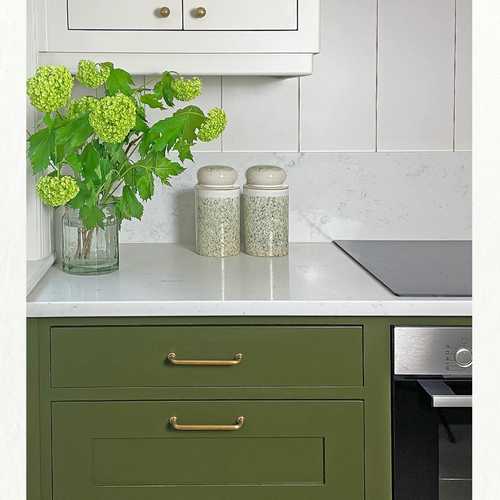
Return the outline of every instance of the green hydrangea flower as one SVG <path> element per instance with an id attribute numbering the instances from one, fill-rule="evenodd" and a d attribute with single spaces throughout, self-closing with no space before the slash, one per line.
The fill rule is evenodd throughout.
<path id="1" fill-rule="evenodd" d="M 95 106 L 91 111 L 89 117 L 89 122 L 92 127 L 98 136 L 103 142 L 116 144 L 122 142 L 130 131 L 136 125 L 136 107 L 134 101 L 130 98 L 122 94 L 117 94 L 114 96 L 108 96 L 98 100 Z"/>
<path id="2" fill-rule="evenodd" d="M 72 101 L 69 106 L 68 115 L 69 118 L 72 119 L 83 113 L 87 113 L 92 111 L 96 106 L 98 101 L 95 97 L 89 96 L 83 96 L 79 98 Z"/>
<path id="3" fill-rule="evenodd" d="M 111 70 L 109 66 L 97 63 L 87 60 L 81 60 L 78 65 L 78 68 L 76 76 L 77 80 L 83 85 L 90 88 L 96 88 L 104 84 L 110 76 Z"/>
<path id="4" fill-rule="evenodd" d="M 175 79 L 172 83 L 172 88 L 175 98 L 181 101 L 190 101 L 196 98 L 201 94 L 202 88 L 202 82 L 199 78 L 195 77 L 190 79 L 185 79 L 182 77 Z"/>
<path id="5" fill-rule="evenodd" d="M 50 113 L 65 105 L 70 98 L 73 86 L 73 78 L 68 69 L 63 66 L 52 66 L 48 65 L 39 67 L 36 71 L 35 75 L 27 80 L 27 93 L 33 106 L 40 111 Z"/>
<path id="6" fill-rule="evenodd" d="M 67 176 L 58 177 L 52 176 L 45 176 L 40 178 L 36 185 L 36 189 L 41 200 L 47 205 L 54 207 L 62 206 L 69 202 L 78 194 L 79 190 L 78 184 L 74 178 Z"/>
<path id="7" fill-rule="evenodd" d="M 209 142 L 217 138 L 222 134 L 226 127 L 227 123 L 227 118 L 226 114 L 222 109 L 218 108 L 214 108 L 208 112 L 206 121 L 201 125 L 198 135 L 198 139 L 204 142 Z"/>

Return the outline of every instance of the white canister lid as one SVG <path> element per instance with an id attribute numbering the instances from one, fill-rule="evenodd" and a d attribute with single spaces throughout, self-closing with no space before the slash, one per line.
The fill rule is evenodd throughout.
<path id="1" fill-rule="evenodd" d="M 234 187 L 238 177 L 238 172 L 233 168 L 228 166 L 212 165 L 206 166 L 199 169 L 197 173 L 197 177 L 199 185 L 202 186 L 217 188 L 221 188 L 221 189 Z"/>
<path id="2" fill-rule="evenodd" d="M 283 188 L 283 185 L 287 177 L 285 170 L 277 166 L 265 165 L 257 165 L 249 168 L 246 172 L 246 177 L 247 185 L 250 186 L 266 188 Z"/>

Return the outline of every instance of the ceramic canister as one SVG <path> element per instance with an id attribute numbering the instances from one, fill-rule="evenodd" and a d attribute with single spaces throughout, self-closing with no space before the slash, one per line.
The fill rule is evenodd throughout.
<path id="1" fill-rule="evenodd" d="M 197 175 L 198 183 L 195 189 L 196 221 L 196 250 L 199 255 L 210 257 L 221 257 L 234 256 L 240 254 L 240 187 L 236 184 L 238 173 L 231 167 L 214 165 L 200 168 Z"/>
<path id="2" fill-rule="evenodd" d="M 284 184 L 286 180 L 286 172 L 280 167 L 263 165 L 250 167 L 246 173 L 246 183 L 243 190 L 243 228 L 245 252 L 253 256 L 266 256 L 271 257 L 288 255 L 289 243 L 289 187 Z"/>

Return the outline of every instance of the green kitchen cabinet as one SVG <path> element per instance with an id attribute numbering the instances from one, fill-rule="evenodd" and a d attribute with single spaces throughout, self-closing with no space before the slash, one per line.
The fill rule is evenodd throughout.
<path id="1" fill-rule="evenodd" d="M 28 320 L 28 500 L 158 500 L 163 498 L 218 500 L 391 500 L 391 326 L 470 325 L 469 318 L 399 318 L 375 317 L 353 318 L 109 318 L 58 318 Z"/>
<path id="2" fill-rule="evenodd" d="M 57 402 L 52 406 L 54 500 L 133 500 L 175 498 L 181 499 L 250 500 L 257 498 L 264 500 L 343 499 L 362 500 L 364 496 L 363 403 L 359 401 L 331 402 L 250 401 L 210 402 L 143 401 L 139 402 Z M 239 415 L 245 418 L 242 428 L 225 431 L 191 431 L 175 430 L 168 422 L 173 415 L 186 424 L 218 425 L 233 424 Z"/>
<path id="3" fill-rule="evenodd" d="M 212 326 L 152 325 L 148 326 L 53 327 L 50 334 L 51 351 L 51 385 L 55 387 L 267 387 L 363 386 L 363 332 L 361 326 L 302 326 Z M 221 366 L 183 366 L 189 359 L 200 362 L 221 364 Z M 175 358 L 169 361 L 168 354 L 175 354 Z M 336 361 L 332 364 L 332 353 Z"/>

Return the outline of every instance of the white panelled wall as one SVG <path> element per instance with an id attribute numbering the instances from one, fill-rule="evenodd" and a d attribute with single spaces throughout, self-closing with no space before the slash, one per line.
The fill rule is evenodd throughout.
<path id="1" fill-rule="evenodd" d="M 51 230 L 51 214 L 50 210 L 42 204 L 38 197 L 33 194 L 35 186 L 36 179 L 28 173 L 27 178 L 27 256 L 28 260 L 37 260 L 48 256 L 52 253 Z M 27 70 L 28 74 L 33 73 L 37 65 L 37 40 L 35 36 L 27 38 Z M 30 105 L 27 99 L 27 126 L 30 133 L 34 131 L 36 120 L 41 118 Z M 34 0 L 27 1 L 28 20 L 33 24 L 35 19 L 33 14 L 34 10 Z M 33 26 L 28 26 L 28 30 L 33 33 L 37 33 Z"/>
<path id="2" fill-rule="evenodd" d="M 298 78 L 250 77 L 208 77 L 204 79 L 204 93 L 197 104 L 204 109 L 222 105 L 229 116 L 229 126 L 221 140 L 197 147 L 196 165 L 189 165 L 191 172 L 204 164 L 213 162 L 235 164 L 242 173 L 245 167 L 263 161 L 278 163 L 291 171 L 292 202 L 291 236 L 296 241 L 314 241 L 332 237 L 383 238 L 470 238 L 470 154 L 455 152 L 471 150 L 471 0 L 322 0 L 321 54 L 316 56 L 313 76 Z M 143 222 L 125 223 L 122 234 L 122 241 L 176 241 L 192 231 L 191 190 L 195 178 L 190 172 L 173 181 L 173 188 L 162 192 L 155 201 L 147 204 Z M 311 225 L 328 228 L 322 237 Z M 300 183 L 300 196 L 294 197 L 294 183 Z M 404 201 L 423 197 L 424 203 Z"/>
<path id="3" fill-rule="evenodd" d="M 209 151 L 228 152 L 337 152 L 463 151 L 471 148 L 471 0 L 323 0 L 321 7 L 322 37 L 321 54 L 315 57 L 314 75 L 300 78 L 248 77 L 205 78 L 205 94 L 199 104 L 224 106 L 231 123 L 219 144 L 209 146 Z"/>

